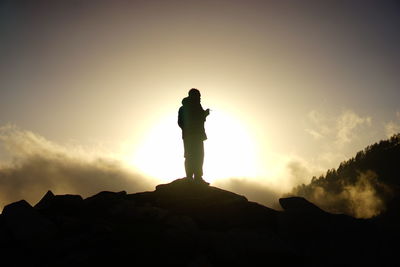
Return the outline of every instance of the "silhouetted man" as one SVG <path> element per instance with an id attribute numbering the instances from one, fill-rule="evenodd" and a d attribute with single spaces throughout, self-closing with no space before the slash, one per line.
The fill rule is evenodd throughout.
<path id="1" fill-rule="evenodd" d="M 182 105 L 179 110 L 178 120 L 178 124 L 182 130 L 182 136 L 184 144 L 185 168 L 186 174 L 186 178 L 191 180 L 194 178 L 194 182 L 207 183 L 202 179 L 203 172 L 202 168 L 204 159 L 204 146 L 203 141 L 207 139 L 204 127 L 204 125 L 206 118 L 209 114 L 209 109 L 205 110 L 202 107 L 200 102 L 201 98 L 200 91 L 194 88 L 190 89 L 187 97 L 182 100 Z"/>

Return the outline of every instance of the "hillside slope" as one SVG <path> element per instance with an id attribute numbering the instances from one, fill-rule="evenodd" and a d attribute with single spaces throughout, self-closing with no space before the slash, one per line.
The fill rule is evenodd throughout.
<path id="1" fill-rule="evenodd" d="M 34 207 L 23 200 L 7 205 L 0 217 L 0 252 L 3 266 L 80 266 L 128 264 L 132 265 L 215 266 L 250 266 L 254 265 L 291 266 L 295 264 L 305 264 L 317 266 L 348 263 L 356 264 L 389 262 L 391 258 L 391 249 L 381 244 L 387 244 L 379 224 L 371 220 L 362 220 L 343 215 L 330 214 L 304 199 L 299 197 L 279 199 L 284 211 L 277 211 L 248 200 L 243 196 L 211 186 L 199 185 L 183 179 L 179 179 L 167 184 L 157 186 L 155 191 L 130 194 L 123 192 L 101 192 L 91 197 L 84 199 L 78 195 L 55 195 L 49 191 Z"/>
<path id="2" fill-rule="evenodd" d="M 368 147 L 357 153 L 355 157 L 341 163 L 337 169 L 328 170 L 326 174 L 316 178 L 314 176 L 310 184 L 303 184 L 293 189 L 292 195 L 302 196 L 316 204 L 325 210 L 336 213 L 342 213 L 361 218 L 369 218 L 384 213 L 388 210 L 393 210 L 393 206 L 397 204 L 400 193 L 400 179 L 399 175 L 400 157 L 400 133 L 387 140 L 383 140 Z"/>

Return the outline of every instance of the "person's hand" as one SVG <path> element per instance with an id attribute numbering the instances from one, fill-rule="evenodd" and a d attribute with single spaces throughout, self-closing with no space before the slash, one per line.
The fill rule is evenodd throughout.
<path id="1" fill-rule="evenodd" d="M 210 109 L 206 109 L 205 111 L 205 115 L 208 116 L 210 113 Z"/>

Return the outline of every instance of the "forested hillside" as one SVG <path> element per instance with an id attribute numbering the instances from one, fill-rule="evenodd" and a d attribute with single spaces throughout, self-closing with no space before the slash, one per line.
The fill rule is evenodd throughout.
<path id="1" fill-rule="evenodd" d="M 400 182 L 399 176 L 400 158 L 400 132 L 387 140 L 383 140 L 367 147 L 363 151 L 359 151 L 356 156 L 340 164 L 338 168 L 328 170 L 326 174 L 319 177 L 313 177 L 311 183 L 307 185 L 303 184 L 293 189 L 292 194 L 302 196 L 315 203 L 327 211 L 338 213 L 343 213 L 357 217 L 366 218 L 375 216 L 385 211 L 387 208 L 399 194 Z"/>

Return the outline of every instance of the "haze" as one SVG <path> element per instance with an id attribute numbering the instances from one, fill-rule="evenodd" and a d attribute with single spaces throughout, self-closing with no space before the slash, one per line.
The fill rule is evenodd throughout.
<path id="1" fill-rule="evenodd" d="M 399 48 L 400 5 L 394 1 L 198 1 L 2 1 L 0 5 L 1 56 L 0 67 L 0 110 L 1 140 L 6 148 L 0 151 L 3 185 L 15 180 L 10 173 L 19 173 L 18 183 L 7 188 L 10 197 L 20 187 L 27 184 L 18 167 L 26 163 L 26 155 L 44 155 L 40 147 L 63 147 L 48 153 L 60 153 L 77 159 L 90 157 L 94 159 L 103 158 L 125 166 L 134 177 L 146 180 L 147 186 L 129 187 L 132 191 L 150 188 L 158 182 L 170 181 L 184 176 L 181 136 L 176 121 L 179 104 L 191 87 L 201 90 L 203 107 L 212 109 L 206 125 L 209 138 L 206 142 L 205 179 L 217 185 L 235 188 L 259 195 L 260 188 L 281 193 L 300 183 L 308 182 L 312 177 L 334 167 L 368 145 L 400 131 Z M 95 189 L 83 190 L 78 180 L 73 186 L 57 187 L 61 193 L 70 190 L 90 194 Z M 56 184 L 46 182 L 32 200 Z M 101 182 L 90 180 L 87 184 L 104 183 L 119 171 L 108 173 Z M 125 181 L 111 188 L 124 190 Z M 69 183 L 68 177 L 63 173 L 62 184 Z M 42 183 L 39 177 L 28 185 Z M 237 186 L 237 181 L 246 181 L 245 186 Z M 54 156 L 46 158 L 54 163 Z"/>

